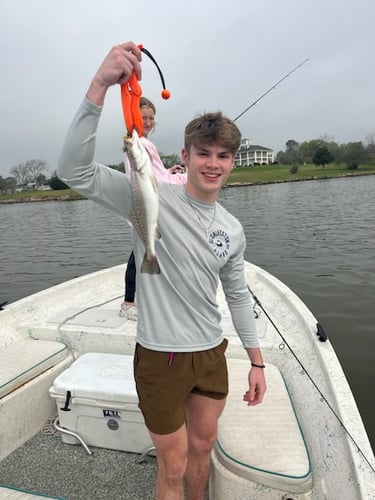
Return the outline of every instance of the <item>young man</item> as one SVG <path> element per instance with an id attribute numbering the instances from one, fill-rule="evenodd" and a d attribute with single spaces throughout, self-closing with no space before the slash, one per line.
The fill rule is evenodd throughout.
<path id="1" fill-rule="evenodd" d="M 186 126 L 182 158 L 188 174 L 185 186 L 160 183 L 158 225 L 161 237 L 156 242 L 156 252 L 161 271 L 157 276 L 138 272 L 137 285 L 139 296 L 136 347 L 134 358 L 134 370 L 140 405 L 156 449 L 158 470 L 156 484 L 156 499 L 161 500 L 183 500 L 185 482 L 188 500 L 204 500 L 208 477 L 211 451 L 217 435 L 217 421 L 224 407 L 227 390 L 227 371 L 224 353 L 226 344 L 220 324 L 220 316 L 216 301 L 217 282 L 221 280 L 234 325 L 249 356 L 248 390 L 243 397 L 248 405 L 261 403 L 266 388 L 262 357 L 257 338 L 250 297 L 245 280 L 243 255 L 245 247 L 245 237 L 241 224 L 216 201 L 219 192 L 233 168 L 236 151 L 240 144 L 240 133 L 235 124 L 220 113 L 209 113 L 195 119 Z M 112 48 L 93 78 L 86 96 L 69 129 L 58 166 L 58 176 L 65 182 L 88 197 L 129 219 L 132 207 L 131 182 L 128 176 L 99 164 L 94 161 L 96 132 L 106 93 L 110 86 L 127 81 L 133 70 L 141 77 L 141 52 L 134 43 L 128 42 Z M 139 269 L 144 253 L 143 244 L 134 230 L 134 255 Z"/>

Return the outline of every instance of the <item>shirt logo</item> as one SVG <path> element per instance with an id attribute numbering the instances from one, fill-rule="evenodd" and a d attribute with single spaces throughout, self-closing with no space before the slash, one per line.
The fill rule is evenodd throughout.
<path id="1" fill-rule="evenodd" d="M 223 259 L 229 256 L 230 243 L 230 239 L 228 234 L 224 230 L 218 229 L 220 230 L 211 231 L 208 235 L 208 241 L 212 249 L 214 254 L 218 257 Z"/>

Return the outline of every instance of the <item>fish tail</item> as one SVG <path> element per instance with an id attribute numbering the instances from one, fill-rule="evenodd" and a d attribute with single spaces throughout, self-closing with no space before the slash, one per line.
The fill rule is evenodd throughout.
<path id="1" fill-rule="evenodd" d="M 141 273 L 156 274 L 160 274 L 160 269 L 158 261 L 156 256 L 152 256 L 151 258 L 147 258 L 147 253 L 146 251 L 143 261 L 141 265 Z"/>

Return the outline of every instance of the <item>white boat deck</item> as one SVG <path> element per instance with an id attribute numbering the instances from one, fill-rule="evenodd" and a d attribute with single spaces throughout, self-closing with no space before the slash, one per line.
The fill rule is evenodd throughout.
<path id="1" fill-rule="evenodd" d="M 362 491 L 375 497 L 374 473 L 362 454 L 373 464 L 373 455 L 359 414 L 350 390 L 330 342 L 318 342 L 316 319 L 293 292 L 271 275 L 251 264 L 246 265 L 248 284 L 262 303 L 264 311 L 256 306 L 258 332 L 266 364 L 271 363 L 278 367 L 285 379 L 311 455 L 314 485 L 313 500 L 334 499 L 363 500 Z M 133 354 L 137 323 L 120 317 L 118 313 L 124 290 L 124 266 L 118 266 L 67 282 L 16 302 L 1 312 L 1 332 L 0 349 L 16 340 L 52 340 L 64 343 L 74 357 L 90 352 Z M 155 463 L 151 456 L 144 465 L 135 464 L 134 455 L 121 452 L 97 449 L 92 457 L 88 457 L 83 447 L 64 444 L 54 436 L 38 434 L 20 448 L 5 458 L 9 452 L 0 451 L 0 483 L 7 483 L 62 497 L 68 500 L 92 500 L 105 498 L 96 478 L 111 492 L 112 497 L 124 500 L 132 498 L 154 498 L 149 492 L 154 481 Z M 218 296 L 224 334 L 229 340 L 227 355 L 232 358 L 246 358 L 245 353 L 234 330 L 221 289 Z M 5 430 L 13 415 L 12 410 L 0 417 L 0 440 L 7 439 Z M 55 403 L 49 400 L 48 416 L 52 416 L 56 408 Z M 79 466 L 79 478 L 72 470 Z M 142 493 L 134 493 L 138 487 L 142 489 Z M 37 470 L 45 472 L 38 478 Z M 29 438 L 37 431 L 30 430 Z M 260 495 L 261 500 L 272 498 Z M 56 463 L 56 471 L 49 470 Z M 274 326 L 266 315 L 271 315 Z"/>

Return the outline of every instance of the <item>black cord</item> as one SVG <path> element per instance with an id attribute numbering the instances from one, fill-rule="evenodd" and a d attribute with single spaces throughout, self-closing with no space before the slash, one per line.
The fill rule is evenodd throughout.
<path id="1" fill-rule="evenodd" d="M 148 56 L 155 65 L 159 73 L 163 87 L 163 89 L 166 89 L 165 81 L 161 70 L 158 64 L 155 59 L 149 51 L 143 47 L 140 50 Z"/>

